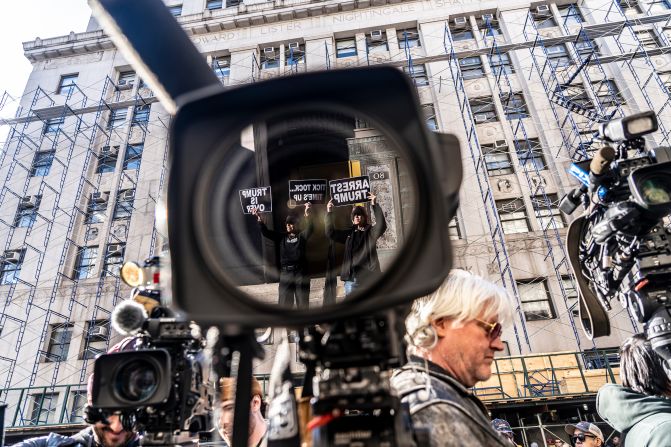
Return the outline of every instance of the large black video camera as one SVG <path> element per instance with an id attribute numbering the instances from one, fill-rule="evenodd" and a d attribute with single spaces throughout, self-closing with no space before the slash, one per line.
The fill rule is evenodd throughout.
<path id="1" fill-rule="evenodd" d="M 236 378 L 232 447 L 248 446 L 252 361 L 264 354 L 253 333 L 256 328 L 283 327 L 299 330 L 301 359 L 308 369 L 302 396 L 311 396 L 312 416 L 299 437 L 292 395 L 280 380 L 277 392 L 286 391 L 269 405 L 268 446 L 298 446 L 308 435 L 315 445 L 411 445 L 413 441 L 407 418 L 390 386 L 388 370 L 403 363 L 403 318 L 414 298 L 433 292 L 444 280 L 452 264 L 447 226 L 455 213 L 461 177 L 461 156 L 455 136 L 430 132 L 423 117 L 416 89 L 406 74 L 394 67 L 336 70 L 291 75 L 225 89 L 161 0 L 91 0 L 92 9 L 107 32 L 171 115 L 167 215 L 170 250 L 170 286 L 162 290 L 162 300 L 186 313 L 189 319 L 217 329 L 219 337 L 207 346 L 215 376 Z M 302 242 L 301 259 L 287 264 L 280 244 Z M 354 243 L 367 256 L 346 256 Z M 352 234 L 355 212 L 362 234 Z"/>
<path id="2" fill-rule="evenodd" d="M 208 375 L 203 360 L 204 338 L 200 335 L 199 328 L 183 318 L 176 317 L 171 310 L 161 305 L 158 287 L 159 258 L 155 257 L 147 260 L 142 267 L 129 261 L 122 266 L 121 275 L 125 282 L 133 287 L 132 298 L 117 306 L 112 315 L 112 325 L 119 332 L 128 336 L 111 351 L 118 351 L 99 356 L 95 361 L 92 391 L 93 405 L 87 409 L 87 422 L 94 423 L 112 413 L 119 414 L 124 428 L 142 434 L 142 445 L 171 445 L 188 443 L 210 431 L 211 425 L 212 391 L 206 379 Z"/>
<path id="3" fill-rule="evenodd" d="M 583 184 L 563 198 L 559 209 L 570 215 L 581 203 L 586 210 L 584 215 L 573 221 L 568 231 L 567 244 L 570 259 L 580 290 L 580 318 L 587 336 L 596 337 L 610 334 L 610 325 L 607 311 L 611 309 L 611 300 L 616 297 L 644 326 L 647 337 L 658 354 L 667 360 L 671 360 L 671 294 L 671 229 L 666 218 L 671 210 L 671 149 L 663 147 L 647 150 L 643 136 L 655 132 L 658 126 L 654 112 L 645 112 L 602 124 L 596 138 L 604 144 L 596 153 L 593 159 L 573 164 L 570 170 Z"/>

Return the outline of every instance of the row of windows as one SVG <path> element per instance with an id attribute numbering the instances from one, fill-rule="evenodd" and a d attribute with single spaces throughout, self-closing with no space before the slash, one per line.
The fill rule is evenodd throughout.
<path id="1" fill-rule="evenodd" d="M 521 198 L 508 199 L 498 200 L 495 202 L 504 234 L 526 233 L 532 230 L 530 224 L 524 200 Z M 535 196 L 531 197 L 532 206 L 539 225 L 543 230 L 550 230 L 554 228 L 564 228 L 566 224 L 564 217 L 558 207 L 559 200 L 556 194 L 548 194 L 544 196 Z"/>
<path id="2" fill-rule="evenodd" d="M 54 159 L 55 154 L 55 150 L 41 151 L 36 153 L 31 168 L 30 175 L 34 177 L 43 177 L 48 175 Z M 99 174 L 115 171 L 118 158 L 118 146 L 105 146 L 99 155 L 97 156 L 98 162 L 95 172 Z M 123 170 L 139 170 L 144 149 L 144 144 L 140 143 L 138 144 L 127 145 L 123 160 Z"/>
<path id="3" fill-rule="evenodd" d="M 79 248 L 76 258 L 73 273 L 73 279 L 79 280 L 95 277 L 95 270 L 99 247 L 97 246 L 88 246 Z M 125 247 L 125 243 L 115 243 L 111 244 L 107 244 L 103 261 L 102 276 L 118 276 L 124 257 Z"/>
<path id="4" fill-rule="evenodd" d="M 469 100 L 469 103 L 475 124 L 481 124 L 498 121 L 499 120 L 494 102 L 492 97 L 477 97 Z M 501 94 L 500 99 L 503 106 L 504 114 L 507 120 L 512 120 L 526 118 L 530 116 L 524 97 L 521 93 L 513 93 L 511 94 Z"/>
<path id="5" fill-rule="evenodd" d="M 133 117 L 131 123 L 132 126 L 142 126 L 146 127 L 149 121 L 150 108 L 151 108 L 150 104 L 136 105 L 133 111 Z M 124 125 L 127 118 L 128 109 L 125 107 L 111 109 L 107 125 L 107 129 L 115 129 Z M 58 116 L 46 120 L 43 129 L 43 134 L 53 134 L 58 132 L 61 128 L 65 121 L 65 116 Z"/>

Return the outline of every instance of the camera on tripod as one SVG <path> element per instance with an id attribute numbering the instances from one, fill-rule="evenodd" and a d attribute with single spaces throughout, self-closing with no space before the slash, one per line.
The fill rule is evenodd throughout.
<path id="1" fill-rule="evenodd" d="M 197 327 L 185 319 L 177 317 L 171 310 L 161 305 L 158 285 L 159 257 L 147 259 L 142 267 L 132 262 L 124 263 L 120 275 L 126 283 L 134 288 L 131 294 L 132 298 L 117 305 L 112 316 L 112 325 L 119 332 L 132 338 L 123 341 L 121 351 L 101 355 L 95 361 L 92 392 L 93 405 L 88 415 L 97 415 L 98 419 L 112 412 L 120 414 L 125 429 L 143 433 L 143 445 L 172 445 L 190 441 L 200 433 L 209 431 L 212 395 L 207 383 L 207 371 L 204 367 L 202 354 L 204 342 Z"/>
<path id="2" fill-rule="evenodd" d="M 665 218 L 671 211 L 671 149 L 664 147 L 647 149 L 644 136 L 655 132 L 658 127 L 656 116 L 651 112 L 644 112 L 602 124 L 595 139 L 604 143 L 592 159 L 572 164 L 570 172 L 582 182 L 581 186 L 565 196 L 560 203 L 560 209 L 569 215 L 582 203 L 586 212 L 570 224 L 567 239 L 569 256 L 580 290 L 580 317 L 584 329 L 589 338 L 610 334 L 610 325 L 607 311 L 611 309 L 611 300 L 616 297 L 644 326 L 646 333 L 656 351 L 667 360 L 671 360 L 671 317 L 668 310 L 671 305 L 671 248 L 669 241 L 671 228 Z"/>

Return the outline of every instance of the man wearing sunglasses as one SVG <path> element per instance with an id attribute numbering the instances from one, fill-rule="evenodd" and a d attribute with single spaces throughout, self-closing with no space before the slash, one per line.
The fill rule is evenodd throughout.
<path id="1" fill-rule="evenodd" d="M 580 447 L 600 447 L 604 445 L 604 437 L 600 429 L 595 424 L 585 421 L 581 421 L 577 423 L 565 426 L 565 432 L 571 436 L 572 445 Z"/>
<path id="2" fill-rule="evenodd" d="M 409 363 L 394 373 L 392 384 L 402 401 L 408 405 L 414 428 L 419 436 L 428 434 L 431 447 L 457 445 L 464 447 L 510 446 L 510 441 L 492 429 L 485 405 L 468 390 L 478 382 L 487 380 L 491 375 L 491 368 L 495 353 L 505 348 L 501 339 L 502 324 L 512 320 L 512 308 L 506 292 L 498 286 L 482 278 L 462 270 L 453 270 L 446 281 L 433 294 L 416 300 L 406 321 L 406 328 L 409 340 Z"/>

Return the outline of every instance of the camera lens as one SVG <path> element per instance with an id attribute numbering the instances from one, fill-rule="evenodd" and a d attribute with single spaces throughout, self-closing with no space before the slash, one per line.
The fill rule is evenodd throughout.
<path id="1" fill-rule="evenodd" d="M 142 359 L 136 359 L 125 365 L 117 376 L 115 383 L 115 388 L 119 397 L 127 401 L 140 403 L 150 398 L 156 392 L 159 382 L 159 372 L 154 364 Z"/>
<path id="2" fill-rule="evenodd" d="M 668 177 L 660 173 L 660 174 L 648 177 L 648 178 L 641 182 L 641 189 L 642 195 L 646 203 L 650 205 L 662 205 L 671 201 L 671 183 Z"/>

